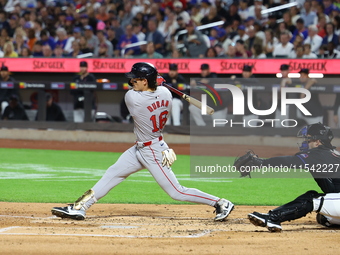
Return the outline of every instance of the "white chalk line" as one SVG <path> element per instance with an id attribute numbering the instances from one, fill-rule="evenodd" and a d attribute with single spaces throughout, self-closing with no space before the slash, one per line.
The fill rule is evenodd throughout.
<path id="1" fill-rule="evenodd" d="M 35 219 L 49 219 L 54 218 L 54 216 L 48 217 L 41 217 L 27 216 L 23 216 L 7 215 L 0 215 L 0 217 L 15 218 L 20 218 Z"/>
<path id="2" fill-rule="evenodd" d="M 0 229 L 0 235 L 3 231 L 4 232 L 17 228 L 20 228 L 20 226 L 13 226 L 9 227 Z"/>
<path id="3" fill-rule="evenodd" d="M 100 226 L 100 228 L 115 229 L 132 229 L 139 228 L 138 226 L 134 226 L 118 225 L 102 225 L 104 226 Z"/>
<path id="4" fill-rule="evenodd" d="M 112 218 L 119 217 L 138 218 L 157 218 L 162 219 L 181 220 L 209 220 L 209 218 L 188 217 L 184 217 L 162 216 L 155 216 L 135 215 L 112 215 L 102 216 L 98 216 L 92 215 L 94 216 L 89 216 L 85 218 L 88 219 L 92 219 L 92 220 L 104 218 Z M 43 217 L 25 216 L 5 215 L 0 215 L 0 217 L 15 218 L 23 218 L 40 220 L 55 219 L 62 219 L 59 217 L 55 216 Z M 78 221 L 81 222 L 83 223 L 87 223 L 86 221 Z M 92 222 L 88 222 L 92 224 L 94 223 Z M 66 219 L 65 221 L 70 221 Z"/>
<path id="5" fill-rule="evenodd" d="M 36 228 L 41 229 L 38 227 L 29 227 L 11 226 L 13 227 L 9 227 L 1 229 L 0 230 L 0 235 L 13 235 L 34 236 L 65 236 L 86 237 L 107 237 L 128 238 L 197 238 L 202 237 L 214 231 L 212 230 L 204 230 L 199 233 L 181 236 L 165 236 L 143 235 L 115 235 L 93 234 L 66 234 L 60 233 L 62 234 L 50 233 L 4 233 L 7 231 L 14 229 L 20 228 L 31 229 Z M 87 229 L 88 231 L 88 228 L 77 228 L 80 229 Z"/>
<path id="6" fill-rule="evenodd" d="M 126 238 L 199 238 L 211 233 L 213 231 L 203 231 L 202 233 L 189 235 L 185 236 L 144 236 L 124 235 L 110 235 L 90 234 L 47 234 L 27 233 L 0 233 L 0 235 L 13 235 L 42 236 L 66 236 L 85 237 L 107 237 Z"/>

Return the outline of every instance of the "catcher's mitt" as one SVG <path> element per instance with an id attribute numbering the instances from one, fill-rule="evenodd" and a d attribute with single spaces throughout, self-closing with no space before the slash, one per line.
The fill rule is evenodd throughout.
<path id="1" fill-rule="evenodd" d="M 263 160 L 259 158 L 258 157 L 252 150 L 249 150 L 246 154 L 242 156 L 235 159 L 234 164 L 235 169 L 239 171 L 241 173 L 241 177 L 245 177 L 247 176 L 251 177 L 250 174 L 251 170 L 252 170 L 251 166 L 259 166 L 261 165 Z"/>

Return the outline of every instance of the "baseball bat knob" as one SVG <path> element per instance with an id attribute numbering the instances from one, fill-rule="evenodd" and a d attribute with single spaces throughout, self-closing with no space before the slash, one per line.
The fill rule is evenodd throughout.
<path id="1" fill-rule="evenodd" d="M 213 108 L 209 108 L 208 107 L 207 112 L 209 115 L 213 115 L 215 111 L 214 110 Z"/>

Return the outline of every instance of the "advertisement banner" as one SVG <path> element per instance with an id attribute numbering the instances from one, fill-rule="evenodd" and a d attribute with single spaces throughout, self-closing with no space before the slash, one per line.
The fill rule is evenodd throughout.
<path id="1" fill-rule="evenodd" d="M 230 74 L 235 74 L 240 73 L 245 64 L 253 67 L 253 73 L 258 74 L 275 74 L 279 72 L 281 64 L 288 64 L 292 73 L 296 73 L 303 68 L 308 68 L 311 73 L 338 74 L 339 59 L 251 59 L 137 59 L 87 59 L 65 58 L 1 58 L 0 65 L 6 65 L 11 72 L 58 72 L 75 73 L 79 72 L 79 65 L 80 61 L 87 61 L 89 68 L 89 72 L 98 73 L 122 73 L 129 72 L 133 64 L 137 62 L 148 62 L 154 64 L 160 73 L 164 73 L 168 72 L 169 64 L 176 63 L 180 73 L 200 73 L 200 68 L 202 64 L 209 64 L 211 72 Z"/>

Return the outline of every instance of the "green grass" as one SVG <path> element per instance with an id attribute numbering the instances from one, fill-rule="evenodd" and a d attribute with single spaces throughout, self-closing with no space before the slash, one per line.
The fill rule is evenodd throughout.
<path id="1" fill-rule="evenodd" d="M 121 154 L 118 153 L 71 151 L 38 150 L 26 149 L 0 149 L 0 201 L 19 202 L 37 202 L 70 203 L 74 201 L 97 182 L 109 166 L 113 164 Z M 253 175 L 257 178 L 233 178 L 218 179 L 206 178 L 202 179 L 190 178 L 190 156 L 178 155 L 177 160 L 173 166 L 173 170 L 183 186 L 201 189 L 202 191 L 226 198 L 240 205 L 280 205 L 311 189 L 320 191 L 318 187 L 312 178 L 258 178 L 263 176 Z M 117 203 L 179 204 L 184 203 L 172 200 L 157 184 L 146 169 L 130 176 L 130 177 L 110 191 L 108 195 L 101 199 L 99 203 Z M 227 158 L 227 162 L 232 162 L 234 158 Z"/>

